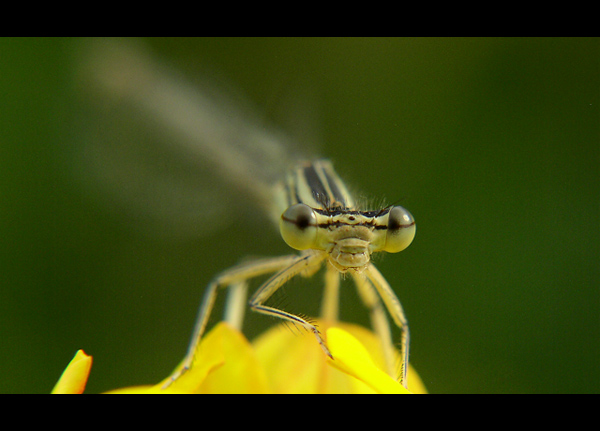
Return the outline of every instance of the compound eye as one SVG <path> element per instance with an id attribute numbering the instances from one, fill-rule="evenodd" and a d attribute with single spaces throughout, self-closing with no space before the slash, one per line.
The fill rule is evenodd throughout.
<path id="1" fill-rule="evenodd" d="M 401 206 L 395 206 L 389 211 L 386 239 L 386 243 L 383 250 L 391 253 L 395 253 L 403 250 L 409 246 L 415 235 L 416 231 L 416 227 L 414 219 L 410 212 Z"/>
<path id="2" fill-rule="evenodd" d="M 291 247 L 298 250 L 305 250 L 313 247 L 316 241 L 317 233 L 317 227 L 316 216 L 312 208 L 304 204 L 296 204 L 289 207 L 283 214 L 280 221 L 280 233 L 285 242 Z"/>

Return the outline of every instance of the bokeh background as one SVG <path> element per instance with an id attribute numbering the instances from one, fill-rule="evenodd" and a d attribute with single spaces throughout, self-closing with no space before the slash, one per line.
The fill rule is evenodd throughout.
<path id="1" fill-rule="evenodd" d="M 600 95 L 599 38 L 454 38 L 346 39 L 296 38 L 286 39 L 149 39 L 141 41 L 158 57 L 192 81 L 206 70 L 244 92 L 264 119 L 281 124 L 309 118 L 321 154 L 333 160 L 341 176 L 368 196 L 400 202 L 414 213 L 418 226 L 416 240 L 405 252 L 377 260 L 378 266 L 400 297 L 411 325 L 411 359 L 431 393 L 591 393 L 600 391 L 600 280 L 599 239 Z M 87 393 L 159 381 L 178 363 L 185 350 L 204 286 L 216 272 L 233 265 L 246 255 L 274 255 L 289 252 L 275 232 L 259 223 L 237 223 L 223 230 L 169 239 L 144 233 L 101 199 L 72 173 L 86 170 L 74 155 L 84 138 L 73 71 L 84 40 L 55 38 L 5 39 L 0 40 L 0 373 L 1 393 L 47 393 L 79 347 L 95 357 Z M 287 301 L 302 311 L 319 301 L 318 290 L 291 288 Z M 343 319 L 368 322 L 350 292 L 342 293 Z M 261 316 L 250 316 L 245 328 L 251 337 L 275 322 Z"/>

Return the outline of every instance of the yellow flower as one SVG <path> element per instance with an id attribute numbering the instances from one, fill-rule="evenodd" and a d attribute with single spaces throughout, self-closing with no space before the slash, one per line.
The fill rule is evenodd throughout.
<path id="1" fill-rule="evenodd" d="M 219 323 L 204 337 L 197 350 L 193 366 L 179 378 L 164 390 L 163 385 L 168 382 L 169 377 L 156 385 L 131 387 L 110 391 L 109 393 L 269 393 L 266 376 L 255 355 L 252 346 L 242 334 L 225 323 Z"/>
<path id="2" fill-rule="evenodd" d="M 85 388 L 92 363 L 92 357 L 85 354 L 84 350 L 78 350 L 73 358 L 57 382 L 51 393 L 54 394 L 81 394 Z"/>
<path id="3" fill-rule="evenodd" d="M 328 346 L 334 359 L 327 358 L 311 334 L 294 334 L 281 325 L 275 326 L 256 339 L 253 343 L 259 361 L 266 371 L 271 391 L 277 393 L 409 393 L 404 387 L 384 372 L 384 359 L 379 340 L 375 334 L 367 329 L 357 325 L 339 322 L 330 327 L 324 322 L 318 322 L 319 328 L 325 332 Z M 414 393 L 427 393 L 422 381 L 410 365 L 407 378 L 410 391 Z"/>
<path id="4" fill-rule="evenodd" d="M 338 323 L 330 327 L 321 322 L 320 328 L 325 331 L 326 339 L 334 360 L 327 358 L 311 334 L 296 334 L 279 325 L 270 329 L 251 343 L 238 331 L 223 322 L 218 324 L 205 336 L 197 350 L 193 367 L 164 390 L 167 379 L 155 385 L 130 387 L 114 390 L 108 393 L 409 393 L 406 389 L 383 371 L 383 358 L 377 337 L 370 331 L 357 325 Z M 413 393 L 426 393 L 426 389 L 413 368 L 409 366 L 408 375 L 409 390 Z M 63 376 L 72 368 L 70 364 Z"/>

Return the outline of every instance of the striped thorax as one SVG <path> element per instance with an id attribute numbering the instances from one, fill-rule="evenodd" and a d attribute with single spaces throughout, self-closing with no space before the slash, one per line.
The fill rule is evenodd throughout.
<path id="1" fill-rule="evenodd" d="M 399 206 L 388 207 L 374 211 L 358 211 L 353 206 L 353 202 L 346 188 L 327 159 L 302 163 L 288 175 L 285 187 L 279 189 L 279 203 L 285 202 L 287 206 L 280 217 L 280 232 L 286 243 L 296 250 L 320 250 L 326 252 L 330 263 L 341 272 L 351 271 L 362 272 L 369 264 L 371 253 L 381 251 L 394 253 L 405 249 L 413 240 L 416 229 L 413 217 L 407 210 Z"/>

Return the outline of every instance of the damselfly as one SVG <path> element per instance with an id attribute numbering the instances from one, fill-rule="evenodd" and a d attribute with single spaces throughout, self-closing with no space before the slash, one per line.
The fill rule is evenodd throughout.
<path id="1" fill-rule="evenodd" d="M 253 311 L 290 322 L 312 332 L 325 355 L 332 357 L 325 339 L 311 320 L 267 304 L 267 300 L 285 283 L 297 276 L 310 277 L 325 265 L 325 283 L 321 317 L 330 321 L 337 320 L 340 277 L 347 274 L 354 281 L 360 298 L 369 311 L 374 329 L 380 337 L 389 373 L 406 386 L 409 344 L 409 329 L 401 304 L 391 287 L 371 261 L 371 254 L 378 252 L 395 253 L 404 250 L 413 240 L 416 230 L 415 222 L 411 214 L 400 205 L 371 210 L 358 210 L 350 194 L 328 160 L 292 158 L 281 135 L 268 133 L 240 113 L 220 96 L 211 97 L 196 87 L 184 83 L 149 57 L 130 47 L 106 42 L 101 48 L 95 47 L 88 71 L 96 88 L 132 109 L 138 110 L 154 122 L 158 122 L 178 136 L 177 151 L 207 160 L 234 186 L 251 193 L 254 199 L 269 212 L 278 225 L 282 239 L 299 253 L 244 262 L 217 275 L 206 288 L 188 350 L 181 367 L 171 376 L 167 386 L 192 366 L 195 352 L 203 336 L 219 290 L 227 287 L 230 291 L 226 312 L 227 319 L 239 326 L 245 302 L 247 284 L 251 279 L 272 274 L 249 299 L 249 306 Z M 400 375 L 396 376 L 391 332 L 385 310 L 402 332 L 400 343 L 401 357 Z"/>

